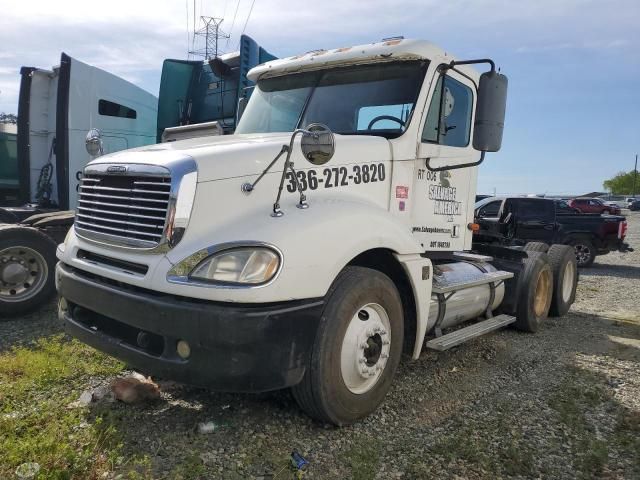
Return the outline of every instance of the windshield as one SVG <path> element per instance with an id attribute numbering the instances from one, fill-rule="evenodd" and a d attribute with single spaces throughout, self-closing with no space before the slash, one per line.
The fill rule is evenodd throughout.
<path id="1" fill-rule="evenodd" d="M 408 126 L 426 71 L 427 63 L 423 61 L 414 61 L 366 65 L 282 76 L 259 81 L 237 128 L 236 133 L 254 133 L 289 132 L 312 123 L 324 123 L 335 133 L 350 134 L 380 135 L 391 138 L 401 135 Z"/>

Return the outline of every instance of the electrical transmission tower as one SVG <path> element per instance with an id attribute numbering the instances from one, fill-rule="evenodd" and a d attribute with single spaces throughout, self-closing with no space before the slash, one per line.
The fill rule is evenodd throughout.
<path id="1" fill-rule="evenodd" d="M 218 57 L 222 53 L 219 49 L 219 41 L 228 39 L 231 36 L 223 32 L 220 28 L 223 19 L 206 16 L 200 17 L 203 26 L 200 30 L 194 31 L 193 38 L 193 49 L 189 51 L 190 54 L 203 57 L 207 60 Z"/>

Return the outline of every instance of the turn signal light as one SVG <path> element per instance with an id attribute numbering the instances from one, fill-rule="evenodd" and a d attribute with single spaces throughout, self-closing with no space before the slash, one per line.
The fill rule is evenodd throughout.
<path id="1" fill-rule="evenodd" d="M 480 225 L 476 223 L 469 223 L 467 227 L 467 228 L 473 232 L 478 232 L 480 229 Z"/>

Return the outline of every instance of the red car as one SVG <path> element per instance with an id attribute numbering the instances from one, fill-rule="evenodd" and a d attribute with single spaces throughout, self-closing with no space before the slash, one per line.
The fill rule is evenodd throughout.
<path id="1" fill-rule="evenodd" d="M 576 209 L 581 213 L 589 213 L 604 214 L 619 215 L 621 212 L 621 208 L 614 206 L 605 204 L 604 201 L 598 198 L 576 198 L 568 201 L 568 205 Z"/>

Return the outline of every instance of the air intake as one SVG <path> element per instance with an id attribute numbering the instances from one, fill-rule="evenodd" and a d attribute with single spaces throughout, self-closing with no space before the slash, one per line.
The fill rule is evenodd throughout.
<path id="1" fill-rule="evenodd" d="M 163 167 L 139 165 L 128 165 L 98 165 L 87 168 L 79 188 L 79 197 L 74 228 L 79 236 L 105 243 L 138 248 L 154 248 L 162 242 L 165 236 L 165 227 L 172 198 L 172 185 L 170 172 Z"/>

